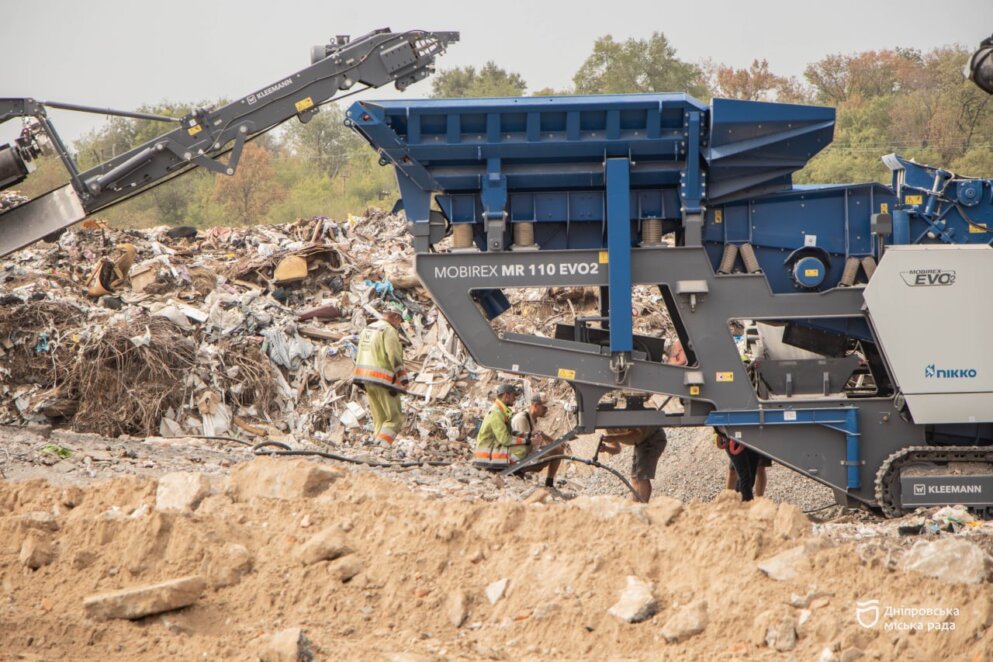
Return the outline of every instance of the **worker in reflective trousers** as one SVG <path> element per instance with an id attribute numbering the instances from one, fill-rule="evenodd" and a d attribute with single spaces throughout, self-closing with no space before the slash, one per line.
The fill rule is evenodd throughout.
<path id="1" fill-rule="evenodd" d="M 403 319 L 404 310 L 397 302 L 379 302 L 375 304 L 378 311 L 382 313 L 383 319 L 368 326 L 360 334 L 355 367 L 353 373 L 353 382 L 360 385 L 366 392 L 374 424 L 373 443 L 392 445 L 403 424 L 403 416 L 399 394 L 405 390 L 410 380 L 404 367 L 402 348 L 397 331 Z"/>

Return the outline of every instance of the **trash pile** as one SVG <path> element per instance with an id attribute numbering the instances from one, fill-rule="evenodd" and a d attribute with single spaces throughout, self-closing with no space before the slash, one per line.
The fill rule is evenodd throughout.
<path id="1" fill-rule="evenodd" d="M 904 546 L 913 545 L 919 538 L 933 538 L 954 537 L 970 539 L 978 542 L 993 555 L 993 520 L 979 518 L 962 505 L 923 507 L 896 519 L 878 521 L 867 512 L 853 511 L 849 514 L 815 526 L 818 533 L 839 542 L 880 540 L 897 541 Z"/>
<path id="2" fill-rule="evenodd" d="M 5 211 L 28 201 L 30 199 L 13 191 L 4 191 L 0 193 L 0 211 Z"/>
<path id="3" fill-rule="evenodd" d="M 485 413 L 501 376 L 476 365 L 412 274 L 412 253 L 403 218 L 373 210 L 339 223 L 322 216 L 281 225 L 228 228 L 161 227 L 148 230 L 114 229 L 93 218 L 62 234 L 55 243 L 39 243 L 8 257 L 0 266 L 0 424 L 46 424 L 109 436 L 230 436 L 337 445 L 360 443 L 370 424 L 363 399 L 350 382 L 358 333 L 378 315 L 370 302 L 383 298 L 400 302 L 411 317 L 402 330 L 408 370 L 417 375 L 404 402 L 408 423 L 398 442 L 425 452 L 461 450 Z M 555 321 L 596 300 L 574 300 L 557 292 L 520 294 L 502 324 L 552 333 Z M 558 406 L 552 408 L 553 428 L 569 429 L 563 404 L 573 398 L 566 384 L 546 385 L 542 389 Z"/>

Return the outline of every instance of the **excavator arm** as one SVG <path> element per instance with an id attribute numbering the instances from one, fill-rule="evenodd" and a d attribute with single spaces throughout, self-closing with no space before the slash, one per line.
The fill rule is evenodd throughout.
<path id="1" fill-rule="evenodd" d="M 0 257 L 19 249 L 180 174 L 199 167 L 228 176 L 235 174 L 245 142 L 295 116 L 304 123 L 311 119 L 321 105 L 337 97 L 393 83 L 399 91 L 431 74 L 435 58 L 460 37 L 457 32 L 410 31 L 396 34 L 384 28 L 354 39 L 339 35 L 331 44 L 312 48 L 310 66 L 217 109 L 197 109 L 181 119 L 28 99 L 0 99 L 0 123 L 16 117 L 29 118 L 14 144 L 0 146 L 0 188 L 12 187 L 30 174 L 35 159 L 46 153 L 56 153 L 69 173 L 69 184 L 0 214 Z M 58 108 L 178 123 L 179 127 L 85 171 L 81 171 L 47 116 L 46 108 Z"/>

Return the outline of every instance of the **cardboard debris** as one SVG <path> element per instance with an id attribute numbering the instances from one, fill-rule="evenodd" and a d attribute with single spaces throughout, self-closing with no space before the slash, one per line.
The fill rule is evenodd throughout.
<path id="1" fill-rule="evenodd" d="M 98 261 L 87 280 L 87 293 L 94 298 L 109 294 L 123 285 L 135 260 L 136 250 L 134 246 L 123 242 L 117 246 L 117 254 L 115 258 L 103 257 Z"/>
<path id="2" fill-rule="evenodd" d="M 95 230 L 100 229 L 104 230 L 109 229 L 109 225 L 101 219 L 97 218 L 88 218 L 80 224 L 81 228 L 88 230 Z"/>
<path id="3" fill-rule="evenodd" d="M 318 363 L 318 370 L 322 379 L 327 382 L 338 382 L 350 379 L 354 368 L 354 362 L 345 356 L 339 355 L 326 355 L 321 357 Z"/>
<path id="4" fill-rule="evenodd" d="M 282 259 L 275 268 L 273 281 L 281 284 L 294 282 L 305 279 L 308 274 L 308 266 L 306 258 L 298 255 L 291 255 Z"/>
<path id="5" fill-rule="evenodd" d="M 156 282 L 158 275 L 158 263 L 153 260 L 133 266 L 130 272 L 131 288 L 133 293 L 143 293 L 152 283 Z"/>

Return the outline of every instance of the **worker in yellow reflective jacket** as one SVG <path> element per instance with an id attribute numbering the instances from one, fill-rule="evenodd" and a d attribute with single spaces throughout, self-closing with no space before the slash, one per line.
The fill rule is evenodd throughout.
<path id="1" fill-rule="evenodd" d="M 483 468 L 495 469 L 505 467 L 526 457 L 530 448 L 525 435 L 515 435 L 511 432 L 510 425 L 512 413 L 510 408 L 516 401 L 521 391 L 515 384 L 501 384 L 497 390 L 497 397 L 488 413 L 484 418 L 477 435 L 474 463 Z"/>
<path id="2" fill-rule="evenodd" d="M 410 380 L 404 367 L 403 354 L 398 332 L 404 313 L 403 307 L 399 303 L 378 301 L 375 305 L 384 318 L 366 327 L 359 336 L 358 350 L 353 376 L 353 382 L 360 385 L 366 392 L 374 424 L 373 443 L 381 442 L 391 446 L 404 423 L 400 399 L 400 394 L 405 391 Z"/>

